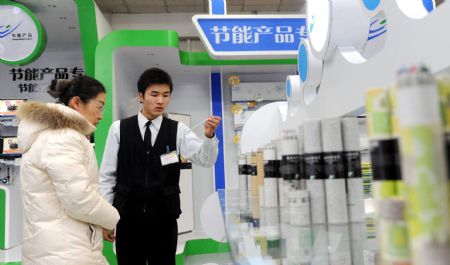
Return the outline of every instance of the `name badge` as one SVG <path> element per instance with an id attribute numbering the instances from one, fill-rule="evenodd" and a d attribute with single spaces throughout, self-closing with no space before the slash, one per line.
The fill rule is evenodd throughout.
<path id="1" fill-rule="evenodd" d="M 171 164 L 177 163 L 179 162 L 179 158 L 176 152 L 177 151 L 172 151 L 172 152 L 164 154 L 160 156 L 161 160 L 162 167 L 163 166 Z"/>

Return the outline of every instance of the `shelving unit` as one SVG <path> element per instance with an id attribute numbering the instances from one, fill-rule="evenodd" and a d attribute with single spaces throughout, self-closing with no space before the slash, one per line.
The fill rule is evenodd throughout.
<path id="1" fill-rule="evenodd" d="M 0 156 L 0 234 L 3 235 L 0 239 L 0 249 L 8 250 L 20 245 L 22 238 L 22 206 L 20 186 L 20 170 L 21 156 L 20 151 L 16 150 L 16 145 L 9 152 L 1 153 Z M 6 114 L 0 115 L 0 138 L 8 137 L 14 140 L 14 144 L 18 145 L 16 140 L 19 121 L 13 113 L 8 113 Z M 4 145 L 1 150 L 5 149 Z"/>
<path id="2" fill-rule="evenodd" d="M 253 197 L 249 191 L 222 191 L 217 193 L 221 202 L 225 219 L 225 223 L 233 261 L 238 265 L 258 264 L 262 265 L 269 264 L 353 264 L 364 265 L 364 259 L 373 259 L 376 254 L 377 245 L 375 237 L 374 220 L 368 216 L 366 222 L 343 224 L 317 224 L 309 226 L 296 226 L 287 224 L 283 217 L 286 208 L 276 207 L 259 207 L 258 198 Z"/>

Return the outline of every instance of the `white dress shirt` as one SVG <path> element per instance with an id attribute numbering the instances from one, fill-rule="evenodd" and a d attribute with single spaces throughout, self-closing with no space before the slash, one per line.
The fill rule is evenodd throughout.
<path id="1" fill-rule="evenodd" d="M 190 160 L 194 163 L 204 167 L 212 167 L 217 159 L 218 151 L 218 141 L 216 137 L 211 138 L 201 139 L 184 124 L 178 121 L 177 134 L 177 153 L 182 156 Z M 111 126 L 108 135 L 102 161 L 100 171 L 99 187 L 101 193 L 105 199 L 111 203 L 113 202 L 114 194 L 113 189 L 116 185 L 117 179 L 118 152 L 120 143 L 120 120 L 114 122 Z M 163 119 L 162 114 L 153 120 L 150 126 L 151 134 L 151 142 L 153 146 L 156 139 Z M 145 129 L 145 125 L 148 120 L 140 111 L 138 114 L 138 123 L 142 139 L 144 139 Z"/>

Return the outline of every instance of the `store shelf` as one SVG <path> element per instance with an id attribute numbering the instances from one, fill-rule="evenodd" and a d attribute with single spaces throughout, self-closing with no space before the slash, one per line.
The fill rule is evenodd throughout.
<path id="1" fill-rule="evenodd" d="M 375 255 L 377 247 L 374 221 L 368 217 L 366 222 L 341 224 L 316 224 L 309 226 L 293 226 L 288 224 L 286 208 L 274 207 L 259 207 L 259 199 L 250 195 L 248 191 L 219 191 L 218 193 L 225 219 L 227 235 L 230 246 L 232 258 L 235 264 L 245 265 L 258 264 L 349 264 L 361 265 L 365 264 L 363 260 Z"/>

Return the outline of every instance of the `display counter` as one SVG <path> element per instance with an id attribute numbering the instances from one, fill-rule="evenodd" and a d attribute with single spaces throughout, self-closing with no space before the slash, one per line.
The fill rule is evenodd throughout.
<path id="1" fill-rule="evenodd" d="M 377 258 L 377 244 L 375 234 L 375 227 L 373 219 L 367 216 L 366 222 L 339 224 L 313 224 L 306 226 L 298 226 L 290 225 L 288 207 L 260 207 L 258 197 L 253 197 L 249 191 L 226 191 L 222 190 L 218 192 L 225 221 L 226 231 L 232 257 L 235 264 L 290 264 L 315 264 L 319 265 L 338 264 L 345 264 L 364 265 L 374 264 Z"/>

